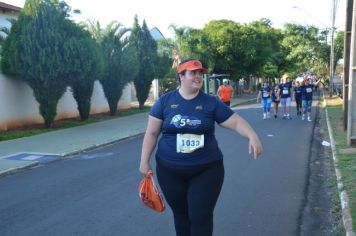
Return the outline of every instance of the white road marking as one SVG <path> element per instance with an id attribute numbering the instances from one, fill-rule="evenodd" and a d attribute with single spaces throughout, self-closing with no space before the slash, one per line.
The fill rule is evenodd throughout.
<path id="1" fill-rule="evenodd" d="M 44 156 L 32 155 L 28 155 L 30 156 L 27 156 L 20 159 L 25 160 L 31 161 L 36 160 Z"/>

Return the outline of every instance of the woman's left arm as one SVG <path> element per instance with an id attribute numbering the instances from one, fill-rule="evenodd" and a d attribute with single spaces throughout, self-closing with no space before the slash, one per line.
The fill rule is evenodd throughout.
<path id="1" fill-rule="evenodd" d="M 261 96 L 261 91 L 259 91 L 259 92 L 256 99 L 256 103 L 258 103 Z"/>
<path id="2" fill-rule="evenodd" d="M 221 123 L 220 122 L 220 126 L 233 130 L 240 134 L 240 135 L 249 139 L 249 151 L 250 155 L 253 152 L 255 160 L 256 159 L 257 159 L 261 153 L 262 153 L 263 149 L 262 145 L 258 136 L 256 133 L 246 120 L 241 117 L 235 113 L 232 116 L 225 121 Z"/>

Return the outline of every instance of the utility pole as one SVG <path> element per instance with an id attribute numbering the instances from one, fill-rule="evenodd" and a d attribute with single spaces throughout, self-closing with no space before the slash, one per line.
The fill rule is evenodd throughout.
<path id="1" fill-rule="evenodd" d="M 342 93 L 343 99 L 343 116 L 344 130 L 347 130 L 348 114 L 348 96 L 349 86 L 350 66 L 350 62 L 351 40 L 352 23 L 353 9 L 353 1 L 355 0 L 347 0 L 346 11 L 345 29 L 344 44 L 344 51 L 343 56 L 344 60 L 343 77 L 343 89 Z"/>
<path id="2" fill-rule="evenodd" d="M 336 0 L 332 0 L 332 18 L 331 37 L 331 42 L 330 61 L 330 70 L 329 89 L 329 96 L 332 97 L 333 93 L 333 86 L 334 68 L 334 41 L 335 25 L 336 7 Z"/>
<path id="3" fill-rule="evenodd" d="M 351 40 L 350 63 L 349 86 L 349 90 L 348 97 L 349 101 L 348 106 L 348 112 L 347 135 L 347 141 L 348 145 L 350 145 L 356 142 L 356 108 L 356 100 L 354 97 L 356 93 L 356 54 L 355 56 L 356 50 L 356 0 L 354 0 L 353 4 L 352 25 Z"/>

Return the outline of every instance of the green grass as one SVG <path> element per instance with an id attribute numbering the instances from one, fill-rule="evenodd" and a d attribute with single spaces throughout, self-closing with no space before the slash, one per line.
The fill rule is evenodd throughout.
<path id="1" fill-rule="evenodd" d="M 3 141 L 32 136 L 45 133 L 61 129 L 69 128 L 74 127 L 81 126 L 102 121 L 119 117 L 121 117 L 133 115 L 138 113 L 147 112 L 150 110 L 150 106 L 145 106 L 144 109 L 140 110 L 140 109 L 136 107 L 119 111 L 116 116 L 103 115 L 101 116 L 94 116 L 85 121 L 81 121 L 79 120 L 75 121 L 71 120 L 66 121 L 62 121 L 60 126 L 59 127 L 51 128 L 28 128 L 21 130 L 6 131 L 0 132 L 0 141 Z"/>
<path id="2" fill-rule="evenodd" d="M 122 116 L 127 116 L 139 113 L 145 112 L 149 112 L 151 108 L 150 106 L 146 106 L 141 110 L 138 108 L 137 107 L 135 108 L 128 109 L 120 111 L 118 115 L 119 117 Z"/>
<path id="3" fill-rule="evenodd" d="M 331 99 L 327 99 L 327 106 L 329 118 L 331 125 L 335 142 L 337 153 L 338 162 L 337 165 L 340 171 L 342 177 L 342 181 L 345 189 L 349 197 L 350 209 L 353 221 L 353 229 L 356 229 L 356 159 L 355 154 L 341 154 L 339 150 L 342 149 L 347 148 L 347 137 L 346 132 L 343 128 L 343 122 L 342 101 L 338 99 L 335 98 Z"/>
<path id="4" fill-rule="evenodd" d="M 351 213 L 353 220 L 353 228 L 356 229 L 356 176 L 356 161 L 355 154 L 346 154 L 340 155 L 339 153 L 338 157 L 339 159 L 338 166 L 340 170 L 342 175 L 342 179 L 344 186 L 345 189 L 349 197 L 349 201 Z"/>
<path id="5" fill-rule="evenodd" d="M 15 139 L 25 137 L 36 135 L 52 131 L 53 129 L 43 129 L 39 130 L 34 130 L 14 131 L 10 131 L 0 132 L 0 141 L 3 141 Z"/>
<path id="6" fill-rule="evenodd" d="M 332 191 L 332 207 L 331 211 L 333 215 L 333 223 L 334 223 L 332 232 L 331 236 L 344 236 L 345 234 L 345 230 L 343 225 L 342 216 L 342 211 L 341 206 L 338 189 L 337 188 L 337 180 L 335 175 L 328 179 L 328 186 Z"/>
<path id="7" fill-rule="evenodd" d="M 327 181 L 327 185 L 330 190 L 332 206 L 331 208 L 331 212 L 333 216 L 332 219 L 332 230 L 331 235 L 334 236 L 344 236 L 345 232 L 342 219 L 342 213 L 341 206 L 338 189 L 337 186 L 337 181 L 335 173 L 333 171 L 333 175 L 330 176 Z M 320 124 L 320 128 L 327 133 L 328 131 L 325 113 L 325 109 L 320 109 L 319 120 Z M 332 156 L 328 156 L 328 160 L 327 158 L 328 163 L 331 167 L 333 170 L 333 161 Z"/>

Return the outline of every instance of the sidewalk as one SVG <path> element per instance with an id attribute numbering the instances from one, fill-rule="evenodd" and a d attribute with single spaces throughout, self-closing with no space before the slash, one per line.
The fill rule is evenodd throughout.
<path id="1" fill-rule="evenodd" d="M 141 113 L 133 115 L 118 118 L 77 127 L 64 129 L 29 137 L 0 142 L 0 175 L 13 172 L 20 169 L 56 160 L 86 150 L 108 144 L 137 135 L 141 134 L 145 132 L 148 113 Z M 252 101 L 256 100 L 256 95 L 245 94 L 233 99 L 231 103 L 232 107 Z"/>

